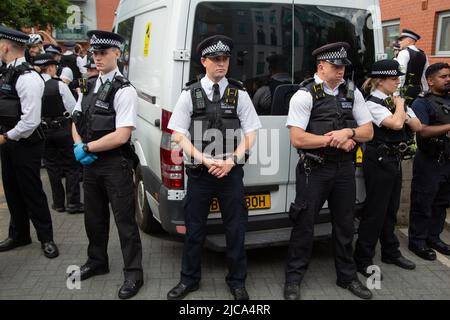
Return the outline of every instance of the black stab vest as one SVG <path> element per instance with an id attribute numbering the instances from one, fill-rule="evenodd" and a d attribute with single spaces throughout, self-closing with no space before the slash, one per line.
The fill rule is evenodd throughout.
<path id="1" fill-rule="evenodd" d="M 324 92 L 323 84 L 316 84 L 313 78 L 303 82 L 302 87 L 298 90 L 303 90 L 309 92 L 313 99 L 313 104 L 308 125 L 306 129 L 306 132 L 318 135 L 322 135 L 331 131 L 344 129 L 345 128 L 357 128 L 357 123 L 353 116 L 353 110 L 354 98 L 347 97 L 348 92 L 345 84 L 339 85 L 339 94 L 336 96 L 330 95 Z M 327 147 L 313 150 L 317 153 L 328 155 L 344 155 L 348 154 L 350 159 L 352 153 L 332 147 Z M 309 152 L 310 150 L 305 150 Z"/>
<path id="2" fill-rule="evenodd" d="M 193 106 L 193 113 L 191 117 L 191 124 L 189 129 L 192 144 L 203 152 L 207 148 L 211 151 L 211 155 L 230 153 L 234 152 L 239 142 L 239 135 L 234 133 L 241 128 L 240 121 L 237 114 L 238 100 L 239 90 L 244 90 L 242 83 L 232 79 L 228 79 L 229 83 L 222 98 L 217 102 L 213 102 L 209 100 L 199 81 L 188 83 L 186 90 L 190 90 Z M 223 138 L 223 141 L 215 141 L 214 136 L 214 132 L 220 132 Z"/>
<path id="3" fill-rule="evenodd" d="M 379 127 L 373 123 L 374 135 L 373 140 L 367 143 L 370 145 L 377 146 L 381 144 L 385 144 L 389 146 L 397 145 L 403 142 L 407 142 L 413 138 L 413 133 L 411 129 L 405 124 L 401 130 L 394 130 L 383 126 Z M 391 113 L 395 113 L 395 106 L 393 102 L 389 97 L 385 100 L 370 95 L 365 101 L 370 101 L 380 105 L 388 109 Z"/>
<path id="4" fill-rule="evenodd" d="M 53 78 L 46 81 L 45 86 L 44 94 L 42 100 L 42 107 L 41 118 L 51 118 L 62 117 L 66 110 L 63 101 L 62 97 L 59 90 L 59 83 L 61 80 L 57 78 Z"/>
<path id="5" fill-rule="evenodd" d="M 435 112 L 435 116 L 430 119 L 430 125 L 441 125 L 450 124 L 450 94 L 444 97 L 438 96 L 428 93 L 423 99 L 429 101 L 432 107 Z M 450 138 L 443 135 L 439 137 L 429 138 L 423 138 L 419 135 L 417 135 L 417 143 L 419 150 L 433 157 L 438 156 L 442 152 L 443 152 L 450 157 Z"/>
<path id="6" fill-rule="evenodd" d="M 0 79 L 0 124 L 3 128 L 3 131 L 7 131 L 15 127 L 19 121 L 22 113 L 20 99 L 15 87 L 18 79 L 23 74 L 31 72 L 37 72 L 27 62 L 21 63 L 21 65 L 4 69 Z"/>

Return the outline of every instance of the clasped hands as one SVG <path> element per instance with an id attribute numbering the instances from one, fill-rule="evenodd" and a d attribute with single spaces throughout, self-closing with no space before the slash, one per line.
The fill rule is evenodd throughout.
<path id="1" fill-rule="evenodd" d="M 96 160 L 99 158 L 94 154 L 83 150 L 84 143 L 77 143 L 79 144 L 74 144 L 74 152 L 76 160 L 81 163 L 81 164 L 86 166 L 91 164 Z"/>
<path id="2" fill-rule="evenodd" d="M 354 149 L 355 145 L 356 147 L 356 142 L 351 138 L 349 138 L 349 131 L 351 131 L 352 130 L 347 128 L 347 129 L 338 130 L 329 132 L 324 135 L 328 140 L 326 146 L 332 147 L 344 150 L 344 151 L 349 152 Z"/>
<path id="3" fill-rule="evenodd" d="M 224 160 L 220 159 L 206 158 L 205 156 L 203 159 L 203 163 L 206 167 L 208 169 L 208 173 L 220 179 L 228 175 L 228 174 L 235 165 L 235 164 L 232 158 L 228 158 Z"/>

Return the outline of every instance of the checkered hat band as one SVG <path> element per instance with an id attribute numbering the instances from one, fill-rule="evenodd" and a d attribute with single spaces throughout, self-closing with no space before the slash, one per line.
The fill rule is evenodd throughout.
<path id="1" fill-rule="evenodd" d="M 90 43 L 92 46 L 97 45 L 103 45 L 120 47 L 121 46 L 121 42 L 117 40 L 101 38 L 97 38 L 95 39 L 91 39 Z"/>
<path id="2" fill-rule="evenodd" d="M 417 36 L 414 35 L 410 33 L 404 32 L 400 35 L 403 37 L 405 37 L 403 36 L 409 37 L 413 39 L 418 40 Z"/>
<path id="3" fill-rule="evenodd" d="M 347 52 L 345 51 L 337 51 L 333 52 L 326 52 L 321 54 L 317 56 L 317 60 L 327 60 L 340 59 L 347 58 Z"/>
<path id="4" fill-rule="evenodd" d="M 0 39 L 3 38 L 17 42 L 25 44 L 28 42 L 28 39 L 19 38 L 3 34 L 0 34 Z"/>
<path id="5" fill-rule="evenodd" d="M 50 47 L 45 50 L 46 52 L 57 53 L 61 53 L 60 51 L 52 47 Z"/>
<path id="6" fill-rule="evenodd" d="M 48 63 L 48 62 L 52 60 L 48 59 L 43 59 L 41 60 L 35 60 L 34 63 L 35 65 L 44 64 Z"/>
<path id="7" fill-rule="evenodd" d="M 399 70 L 385 70 L 381 71 L 373 71 L 372 74 L 375 75 L 390 75 L 394 76 L 398 75 Z"/>
<path id="8" fill-rule="evenodd" d="M 217 44 L 209 46 L 202 51 L 202 56 L 205 56 L 206 54 L 218 52 L 229 52 L 231 51 L 229 46 L 219 41 Z"/>

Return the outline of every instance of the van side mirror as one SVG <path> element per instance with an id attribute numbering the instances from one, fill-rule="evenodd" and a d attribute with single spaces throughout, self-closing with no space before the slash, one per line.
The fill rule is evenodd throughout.
<path id="1" fill-rule="evenodd" d="M 300 86 L 299 84 L 282 84 L 277 87 L 272 98 L 271 115 L 287 115 L 289 110 L 289 104 L 290 100 L 295 93 L 299 90 Z"/>

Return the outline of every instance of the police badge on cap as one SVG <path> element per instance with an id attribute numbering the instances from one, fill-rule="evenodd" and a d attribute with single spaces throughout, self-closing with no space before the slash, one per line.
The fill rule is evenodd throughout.
<path id="1" fill-rule="evenodd" d="M 335 43 L 328 44 L 316 49 L 312 53 L 312 55 L 315 56 L 317 61 L 325 61 L 335 65 L 343 65 L 347 66 L 352 64 L 348 57 L 348 50 L 350 49 L 350 45 L 346 42 L 337 42 Z"/>
<path id="2" fill-rule="evenodd" d="M 231 52 L 233 47 L 233 43 L 232 39 L 223 35 L 216 35 L 207 38 L 200 42 L 197 48 L 197 52 L 200 56 L 204 57 L 231 56 Z"/>
<path id="3" fill-rule="evenodd" d="M 94 51 L 97 50 L 104 50 L 109 48 L 114 47 L 121 49 L 125 39 L 118 34 L 110 32 L 98 30 L 92 30 L 87 32 L 87 35 L 90 39 L 90 44 Z"/>

